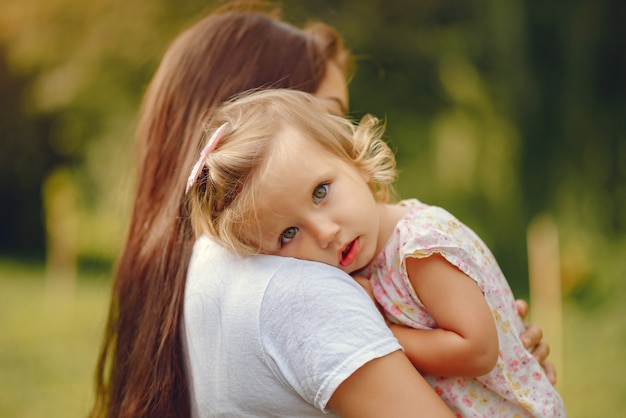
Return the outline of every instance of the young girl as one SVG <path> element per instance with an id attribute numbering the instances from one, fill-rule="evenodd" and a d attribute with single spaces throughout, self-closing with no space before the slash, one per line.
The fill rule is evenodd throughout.
<path id="1" fill-rule="evenodd" d="M 214 111 L 206 129 L 211 135 L 187 181 L 194 229 L 197 235 L 207 234 L 234 251 L 252 254 L 263 253 L 322 262 L 352 273 L 370 270 L 373 293 L 410 360 L 458 416 L 565 416 L 562 399 L 545 375 L 540 365 L 525 349 L 519 338 L 523 325 L 517 314 L 512 292 L 490 251 L 476 234 L 443 209 L 422 203 L 415 199 L 389 204 L 391 185 L 395 177 L 395 160 L 392 152 L 381 139 L 382 132 L 375 118 L 366 116 L 358 126 L 344 118 L 328 114 L 324 103 L 305 93 L 283 90 L 248 93 Z"/>

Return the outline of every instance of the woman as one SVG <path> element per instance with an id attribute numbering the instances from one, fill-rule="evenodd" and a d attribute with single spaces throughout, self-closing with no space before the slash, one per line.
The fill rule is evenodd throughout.
<path id="1" fill-rule="evenodd" d="M 139 417 L 146 416 L 173 417 L 199 415 L 197 385 L 190 375 L 194 368 L 190 336 L 183 333 L 183 306 L 185 302 L 185 288 L 194 241 L 184 195 L 184 185 L 199 148 L 202 117 L 219 103 L 236 94 L 253 88 L 293 88 L 313 93 L 328 100 L 330 110 L 340 112 L 347 110 L 345 74 L 349 64 L 349 57 L 335 31 L 320 23 L 303 30 L 297 29 L 266 13 L 238 12 L 224 9 L 208 16 L 181 34 L 168 49 L 145 95 L 136 136 L 138 148 L 137 185 L 127 240 L 117 266 L 108 321 L 96 376 L 97 400 L 91 416 Z M 376 381 L 372 376 L 393 376 L 411 383 L 401 385 L 413 389 L 412 393 L 398 392 L 388 396 L 399 417 L 417 404 L 423 413 L 443 414 L 440 403 L 400 351 L 391 344 L 384 355 L 369 357 L 336 383 L 329 398 L 317 408 L 329 408 L 342 415 L 359 412 L 358 406 L 375 415 L 381 404 L 368 395 Z M 256 261 L 242 261 L 208 243 L 203 243 L 206 254 L 215 261 L 209 273 L 216 277 L 238 276 L 255 269 Z M 363 296 L 340 273 L 325 271 L 323 280 L 337 283 L 357 301 Z M 530 346 L 541 339 L 540 331 L 536 327 L 529 330 Z M 293 265 L 287 270 L 293 276 L 299 276 L 301 267 Z M 544 343 L 536 352 L 541 357 L 548 353 Z M 263 392 L 264 387 L 258 387 L 259 393 L 269 400 L 272 394 Z M 204 271 L 201 266 L 191 272 L 194 277 Z M 377 327 L 382 339 L 388 337 L 384 330 Z M 249 414 L 264 415 L 261 404 L 260 409 Z M 350 314 L 341 310 L 337 319 Z M 345 309 L 330 304 L 327 309 Z"/>

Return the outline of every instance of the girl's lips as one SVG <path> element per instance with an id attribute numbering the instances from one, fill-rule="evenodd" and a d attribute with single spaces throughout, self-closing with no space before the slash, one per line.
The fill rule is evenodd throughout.
<path id="1" fill-rule="evenodd" d="M 357 238 L 347 245 L 340 253 L 340 265 L 344 266 L 348 266 L 353 263 L 356 259 L 360 251 L 360 238 Z"/>

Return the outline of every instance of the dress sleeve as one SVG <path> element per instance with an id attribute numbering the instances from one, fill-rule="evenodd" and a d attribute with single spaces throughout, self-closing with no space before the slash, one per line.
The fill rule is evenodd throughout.
<path id="1" fill-rule="evenodd" d="M 478 281 L 475 272 L 496 263 L 490 251 L 480 238 L 473 231 L 444 209 L 435 206 L 431 206 L 416 212 L 401 232 L 399 238 L 399 253 L 403 255 L 401 262 L 405 264 L 405 259 L 411 257 L 421 258 L 430 256 L 434 253 L 439 253 L 450 263 L 458 268 L 475 281 Z"/>
<path id="2" fill-rule="evenodd" d="M 308 402 L 324 412 L 333 393 L 342 382 L 363 365 L 372 360 L 402 349 L 367 294 L 352 278 L 335 268 L 318 263 L 300 262 L 286 265 L 272 280 L 266 291 L 260 313 L 261 335 L 266 363 L 276 376 Z"/>

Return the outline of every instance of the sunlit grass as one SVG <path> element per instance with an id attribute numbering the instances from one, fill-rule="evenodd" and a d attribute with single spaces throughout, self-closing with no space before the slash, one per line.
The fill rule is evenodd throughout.
<path id="1" fill-rule="evenodd" d="M 564 367 L 561 385 L 570 417 L 616 417 L 625 415 L 626 407 L 626 366 L 625 362 L 626 332 L 626 261 L 623 256 L 626 249 L 626 240 L 606 246 L 595 254 L 595 264 L 598 268 L 571 296 L 564 306 Z"/>
<path id="2" fill-rule="evenodd" d="M 43 266 L 0 260 L 0 417 L 47 418 L 85 417 L 93 399 L 92 376 L 106 314 L 109 295 L 108 280 L 83 273 L 75 284 L 74 289 L 54 290 L 45 285 Z M 626 406 L 624 351 L 626 344 L 625 305 L 626 284 L 619 280 L 597 278 L 584 292 L 595 295 L 591 304 L 584 302 L 584 297 L 566 299 L 564 306 L 564 367 L 559 372 L 559 389 L 564 397 L 570 418 L 622 416 Z M 624 273 L 623 265 L 617 262 L 617 268 L 607 271 L 612 277 Z"/>
<path id="3" fill-rule="evenodd" d="M 0 417 L 38 417 L 61 418 L 86 416 L 93 398 L 92 391 L 93 372 L 105 318 L 108 299 L 108 286 L 105 279 L 90 277 L 80 277 L 73 288 L 53 289 L 45 284 L 43 267 L 0 261 L 0 321 L 2 329 L 0 333 Z"/>
<path id="4" fill-rule="evenodd" d="M 565 357 L 565 366 L 560 377 L 560 385 L 570 417 L 613 417 L 624 416 L 626 409 L 626 387 L 624 383 L 626 372 L 624 360 L 626 341 L 626 326 L 624 322 L 626 307 L 614 305 L 611 309 L 605 309 L 595 312 L 586 312 L 570 305 L 565 307 Z"/>

